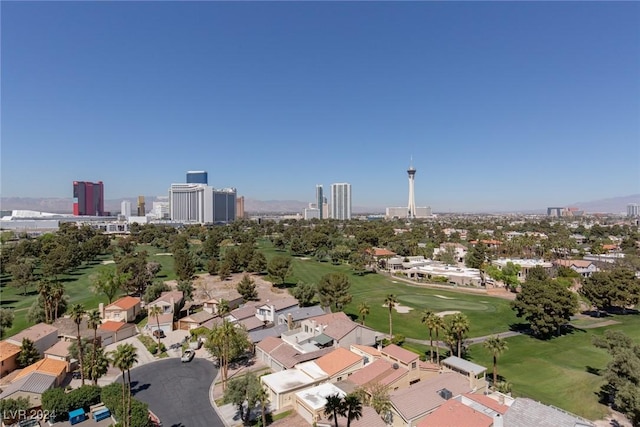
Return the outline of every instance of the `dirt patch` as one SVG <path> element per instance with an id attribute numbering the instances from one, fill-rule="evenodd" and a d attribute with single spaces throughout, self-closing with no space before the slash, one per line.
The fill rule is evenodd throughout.
<path id="1" fill-rule="evenodd" d="M 245 273 L 239 273 L 233 274 L 228 280 L 220 280 L 219 276 L 212 276 L 207 273 L 198 275 L 194 281 L 194 303 L 202 303 L 216 297 L 223 297 L 231 293 L 236 293 L 237 284 L 241 281 Z M 287 291 L 273 287 L 271 282 L 265 280 L 262 276 L 255 274 L 249 274 L 249 277 L 255 282 L 259 298 L 262 301 L 286 298 L 290 296 Z"/>
<path id="2" fill-rule="evenodd" d="M 155 256 L 173 256 L 173 254 L 171 253 L 159 253 L 155 254 Z"/>

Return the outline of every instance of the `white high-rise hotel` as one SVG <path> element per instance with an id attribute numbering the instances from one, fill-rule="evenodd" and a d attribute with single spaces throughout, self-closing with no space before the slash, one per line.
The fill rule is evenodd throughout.
<path id="1" fill-rule="evenodd" d="M 193 183 L 183 183 L 179 184 L 172 184 L 169 190 L 169 205 L 170 217 L 173 221 L 201 223 L 227 223 L 235 220 L 236 214 L 236 191 L 234 188 L 224 189 L 215 189 L 205 184 Z"/>
<path id="2" fill-rule="evenodd" d="M 331 202 L 330 206 L 331 210 L 331 218 L 341 220 L 350 220 L 352 213 L 352 201 L 351 184 L 345 183 L 335 183 L 331 185 Z"/>

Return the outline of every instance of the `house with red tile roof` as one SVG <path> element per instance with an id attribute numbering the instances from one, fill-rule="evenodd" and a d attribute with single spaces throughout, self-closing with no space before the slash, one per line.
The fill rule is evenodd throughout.
<path id="1" fill-rule="evenodd" d="M 341 381 L 345 379 L 353 373 L 363 367 L 363 358 L 360 356 L 344 348 L 338 348 L 333 351 L 315 360 L 315 364 L 319 366 L 329 377 L 329 382 Z"/>
<path id="2" fill-rule="evenodd" d="M 21 350 L 21 347 L 12 343 L 5 341 L 0 341 L 0 363 L 1 361 L 0 377 L 4 377 L 18 368 L 17 358 Z"/>
<path id="3" fill-rule="evenodd" d="M 103 320 L 103 321 L 130 322 L 134 322 L 141 309 L 141 301 L 139 297 L 125 296 L 110 304 L 105 307 L 102 303 L 99 306 L 99 311 Z"/>
<path id="4" fill-rule="evenodd" d="M 276 337 L 268 337 L 256 344 L 255 349 L 256 358 L 268 366 L 275 372 L 291 369 L 298 364 L 304 362 L 314 360 L 331 352 L 334 348 L 326 348 L 305 352 L 290 345 L 281 339 Z"/>
<path id="5" fill-rule="evenodd" d="M 352 344 L 349 350 L 363 357 L 365 366 L 370 363 L 380 358 L 381 354 L 379 350 L 371 346 L 365 346 L 356 344 Z"/>
<path id="6" fill-rule="evenodd" d="M 363 345 L 374 345 L 379 337 L 379 334 L 374 330 L 353 321 L 343 312 L 337 312 L 314 317 L 303 320 L 300 328 L 283 334 L 282 338 L 288 341 L 292 344 L 300 344 L 306 342 L 314 342 L 321 346 L 327 346 L 342 347 L 348 350 L 352 344 Z"/>
<path id="7" fill-rule="evenodd" d="M 492 427 L 494 424 L 494 419 L 485 414 L 470 407 L 455 399 L 452 399 L 447 401 L 442 405 L 424 418 L 417 425 L 417 427 L 450 427 L 454 426 L 475 427 Z"/>
<path id="8" fill-rule="evenodd" d="M 130 337 L 134 336 L 137 332 L 135 324 L 122 322 L 108 321 L 98 327 L 98 333 L 100 334 L 103 346 L 118 342 Z"/>

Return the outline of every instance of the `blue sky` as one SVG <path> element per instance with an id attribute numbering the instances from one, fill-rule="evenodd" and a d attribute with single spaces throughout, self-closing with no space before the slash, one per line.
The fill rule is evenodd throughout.
<path id="1" fill-rule="evenodd" d="M 261 200 L 313 200 L 316 183 L 351 182 L 354 206 L 406 206 L 408 190 L 406 170 L 413 155 L 417 206 L 431 205 L 435 211 L 530 209 L 640 192 L 640 4 L 636 2 L 401 2 L 264 2 L 217 3 L 213 2 L 2 2 L 1 189 L 3 197 L 72 197 L 72 180 L 105 181 L 106 199 L 145 195 L 166 195 L 170 183 L 183 181 L 186 170 L 208 170 L 210 186 L 237 188 L 240 195 Z"/>

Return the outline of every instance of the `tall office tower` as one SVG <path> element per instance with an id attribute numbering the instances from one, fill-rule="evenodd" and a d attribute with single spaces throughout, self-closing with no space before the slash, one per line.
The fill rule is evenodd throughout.
<path id="1" fill-rule="evenodd" d="M 131 212 L 132 205 L 131 207 L 131 202 L 127 200 L 125 200 L 121 202 L 121 215 L 127 218 L 131 217 Z"/>
<path id="2" fill-rule="evenodd" d="M 138 196 L 137 211 L 137 216 L 144 216 L 146 215 L 145 198 L 144 196 Z"/>
<path id="3" fill-rule="evenodd" d="M 345 183 L 335 183 L 331 185 L 331 218 L 341 220 L 350 220 L 352 211 L 352 203 L 351 184 Z"/>
<path id="4" fill-rule="evenodd" d="M 329 218 L 329 206 L 326 197 L 323 197 L 322 214 L 322 218 Z"/>
<path id="5" fill-rule="evenodd" d="M 323 186 L 321 185 L 316 185 L 316 206 L 319 211 L 319 219 L 323 219 L 323 208 L 322 210 L 324 200 L 323 193 Z"/>
<path id="6" fill-rule="evenodd" d="M 244 196 L 241 196 L 236 198 L 236 218 L 243 218 L 245 217 L 244 204 Z"/>
<path id="7" fill-rule="evenodd" d="M 95 183 L 82 181 L 73 181 L 73 214 L 81 216 L 104 216 L 104 189 L 103 182 L 99 181 Z"/>
<path id="8" fill-rule="evenodd" d="M 416 209 L 414 187 L 414 183 L 416 171 L 411 162 L 409 169 L 407 170 L 409 182 L 409 194 L 407 214 L 407 218 L 411 219 L 415 219 L 416 215 Z"/>
<path id="9" fill-rule="evenodd" d="M 640 216 L 640 205 L 632 203 L 627 205 L 627 217 L 636 217 Z"/>
<path id="10" fill-rule="evenodd" d="M 188 183 L 192 183 L 203 184 L 208 185 L 208 173 L 205 171 L 188 171 L 186 175 L 186 182 Z"/>

